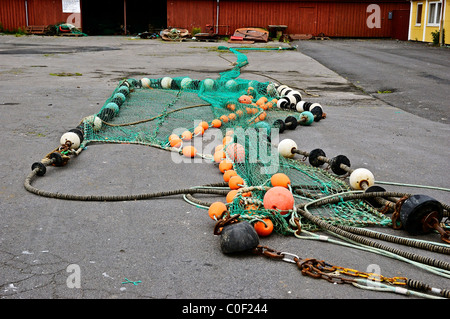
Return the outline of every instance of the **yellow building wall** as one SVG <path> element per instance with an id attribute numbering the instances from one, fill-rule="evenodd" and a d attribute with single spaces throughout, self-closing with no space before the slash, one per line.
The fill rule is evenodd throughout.
<path id="1" fill-rule="evenodd" d="M 416 41 L 429 42 L 433 42 L 432 32 L 439 30 L 439 26 L 432 26 L 428 25 L 429 5 L 429 1 L 424 0 L 422 1 L 411 1 L 411 15 L 409 35 L 409 40 Z M 445 39 L 445 44 L 450 44 L 450 7 L 449 0 L 445 0 L 445 6 L 443 12 L 444 21 L 443 26 L 444 30 L 446 30 Z M 418 4 L 422 2 L 422 18 L 420 24 L 416 24 L 417 18 Z"/>

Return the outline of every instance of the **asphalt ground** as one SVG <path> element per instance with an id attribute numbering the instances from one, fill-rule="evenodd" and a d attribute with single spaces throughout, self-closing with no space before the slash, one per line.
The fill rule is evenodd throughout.
<path id="1" fill-rule="evenodd" d="M 450 49 L 446 47 L 433 46 L 428 43 L 379 39 L 334 39 L 329 41 L 297 41 L 298 50 L 311 57 L 342 76 L 366 93 L 400 109 L 433 121 L 450 124 L 450 105 L 447 98 L 450 85 L 449 63 L 450 59 Z"/>
<path id="2" fill-rule="evenodd" d="M 220 251 L 218 237 L 213 235 L 214 224 L 205 211 L 186 202 L 179 196 L 151 200 L 116 202 L 91 202 L 67 201 L 42 197 L 25 191 L 23 184 L 33 164 L 58 146 L 61 135 L 78 124 L 82 118 L 97 112 L 123 78 L 190 76 L 196 80 L 211 77 L 231 67 L 228 61 L 235 61 L 232 53 L 217 52 L 216 47 L 227 43 L 192 42 L 176 43 L 120 37 L 83 37 L 77 38 L 29 36 L 25 37 L 0 36 L 0 128 L 1 138 L 0 169 L 0 295 L 2 299 L 137 299 L 180 300 L 175 304 L 156 302 L 150 305 L 178 315 L 189 302 L 199 306 L 205 303 L 220 305 L 235 300 L 266 302 L 284 299 L 286 305 L 270 304 L 269 316 L 284 310 L 318 311 L 317 306 L 304 300 L 319 299 L 414 299 L 419 297 L 363 289 L 347 284 L 336 284 L 302 275 L 295 264 L 251 255 L 225 255 Z M 329 158 L 342 153 L 350 159 L 353 167 L 364 167 L 371 171 L 386 190 L 429 195 L 444 203 L 450 203 L 449 192 L 428 187 L 449 188 L 448 171 L 449 126 L 411 113 L 373 97 L 322 64 L 296 50 L 278 51 L 247 51 L 249 65 L 242 70 L 241 78 L 265 81 L 272 79 L 303 91 L 305 100 L 319 102 L 327 114 L 327 118 L 308 127 L 285 132 L 281 137 L 295 140 L 299 148 L 308 151 L 321 147 Z M 62 168 L 50 167 L 45 175 L 34 182 L 33 186 L 50 191 L 74 194 L 131 194 L 163 191 L 221 182 L 222 176 L 215 165 L 210 163 L 175 163 L 170 152 L 138 145 L 93 144 Z M 385 277 L 403 276 L 424 282 L 434 287 L 449 288 L 449 280 L 410 263 L 334 243 L 294 238 L 275 234 L 261 240 L 261 244 L 305 258 L 316 258 L 332 264 L 362 271 L 379 269 Z M 397 248 L 445 261 L 447 256 L 404 246 L 388 244 Z M 80 288 L 69 284 L 77 270 L 81 277 Z M 441 242 L 435 233 L 418 238 Z M 408 236 L 405 232 L 383 229 L 387 233 Z M 64 72 L 73 76 L 50 75 Z"/>

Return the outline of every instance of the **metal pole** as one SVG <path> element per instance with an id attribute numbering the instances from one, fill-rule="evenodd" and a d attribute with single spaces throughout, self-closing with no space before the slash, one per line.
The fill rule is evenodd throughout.
<path id="1" fill-rule="evenodd" d="M 26 26 L 29 26 L 28 11 L 28 5 L 27 0 L 25 0 L 25 8 L 26 22 Z"/>
<path id="2" fill-rule="evenodd" d="M 124 0 L 124 32 L 126 36 L 127 32 L 127 19 L 126 15 L 127 17 L 126 10 L 126 0 Z"/>

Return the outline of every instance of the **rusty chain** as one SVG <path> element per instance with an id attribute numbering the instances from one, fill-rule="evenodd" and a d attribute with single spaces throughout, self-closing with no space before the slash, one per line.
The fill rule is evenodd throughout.
<path id="1" fill-rule="evenodd" d="M 393 285 L 399 285 L 403 286 L 407 285 L 407 277 L 386 277 L 376 273 L 370 273 L 358 271 L 353 269 L 336 266 L 327 263 L 323 260 L 320 260 L 313 258 L 302 259 L 296 255 L 289 253 L 275 250 L 266 246 L 258 245 L 253 252 L 258 255 L 264 256 L 273 259 L 280 260 L 291 263 L 295 263 L 301 271 L 302 275 L 309 276 L 316 279 L 324 279 L 331 283 L 337 283 L 339 284 L 348 283 L 352 284 L 356 282 L 356 279 L 342 277 L 343 274 L 354 278 L 358 277 L 373 281 L 387 283 Z"/>

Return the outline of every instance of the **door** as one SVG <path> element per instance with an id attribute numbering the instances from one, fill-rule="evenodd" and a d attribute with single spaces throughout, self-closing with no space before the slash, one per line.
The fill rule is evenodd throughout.
<path id="1" fill-rule="evenodd" d="M 393 10 L 392 23 L 392 38 L 395 39 L 406 41 L 408 40 L 408 33 L 409 23 L 410 11 L 408 10 Z"/>

